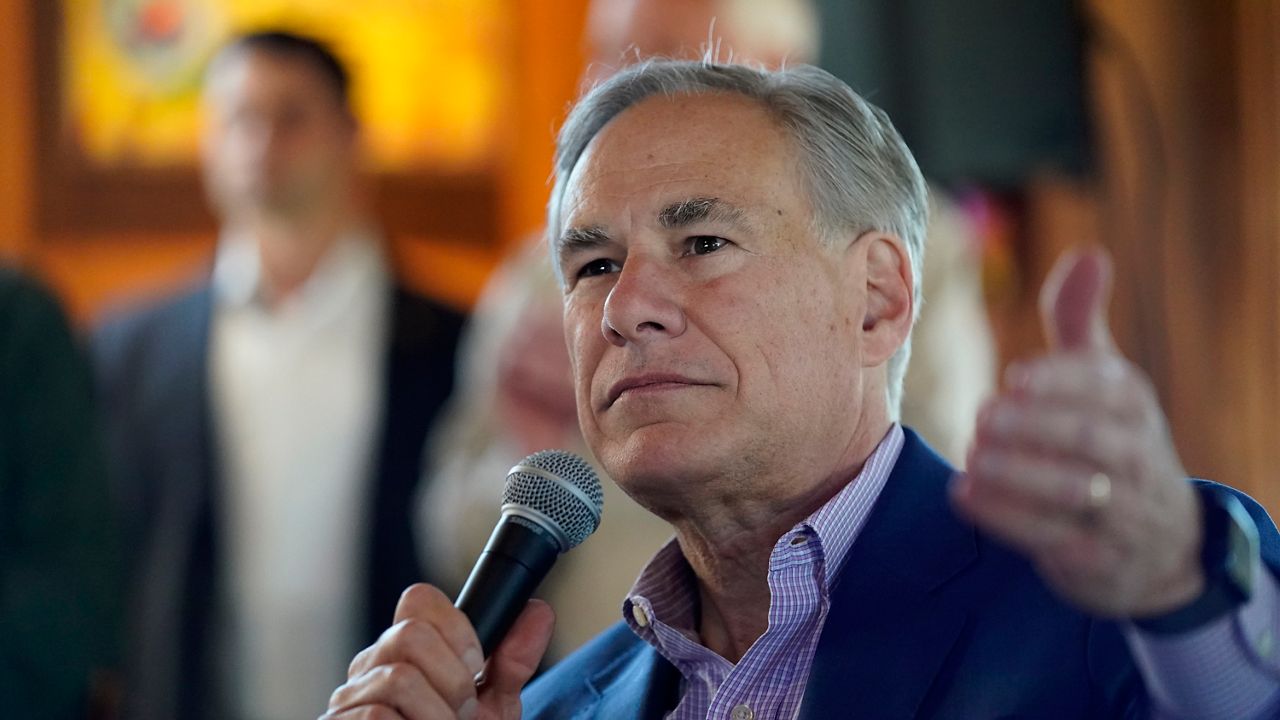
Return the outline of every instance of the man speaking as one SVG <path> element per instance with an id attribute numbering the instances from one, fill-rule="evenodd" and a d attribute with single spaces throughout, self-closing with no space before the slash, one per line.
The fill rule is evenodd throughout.
<path id="1" fill-rule="evenodd" d="M 549 606 L 533 600 L 486 665 L 467 619 L 435 588 L 417 585 L 404 594 L 391 629 L 353 661 L 348 682 L 333 694 L 327 718 L 953 718 L 1263 718 L 1278 710 L 1276 580 L 1280 546 L 1274 526 L 1256 504 L 1217 485 L 1187 482 L 1150 385 L 1110 344 L 1104 312 L 1110 270 L 1106 258 L 1089 252 L 1064 260 L 1044 290 L 1051 353 L 1012 369 L 1007 389 L 980 416 L 968 474 L 959 476 L 895 419 L 917 311 L 927 193 L 913 158 L 885 116 L 827 73 L 804 65 L 776 73 L 707 63 L 654 62 L 626 69 L 578 103 L 561 131 L 548 231 L 564 294 L 566 337 L 574 369 L 579 419 L 591 448 L 620 487 L 675 528 L 676 538 L 650 561 L 623 604 L 623 621 L 527 687 L 554 624 Z"/>

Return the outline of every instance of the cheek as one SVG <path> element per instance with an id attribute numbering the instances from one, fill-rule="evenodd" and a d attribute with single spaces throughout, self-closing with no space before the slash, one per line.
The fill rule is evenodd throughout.
<path id="1" fill-rule="evenodd" d="M 750 325 L 741 324 L 738 331 L 746 336 L 756 335 L 755 352 L 761 365 L 753 375 L 761 377 L 780 394 L 776 401 L 784 405 L 797 404 L 804 405 L 829 402 L 833 391 L 844 394 L 857 367 L 857 323 L 848 316 L 849 308 L 839 307 L 837 295 L 825 291 L 821 284 L 798 290 L 794 288 L 778 288 L 779 292 L 751 300 L 755 314 Z"/>
<path id="2" fill-rule="evenodd" d="M 564 315 L 564 329 L 565 345 L 577 399 L 580 407 L 589 399 L 591 379 L 600 356 L 603 339 L 600 332 L 598 319 L 593 321 L 590 313 L 586 313 L 572 303 L 567 303 Z"/>

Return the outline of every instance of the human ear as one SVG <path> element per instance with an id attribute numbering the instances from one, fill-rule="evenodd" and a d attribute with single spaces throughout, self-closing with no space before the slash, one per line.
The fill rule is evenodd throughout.
<path id="1" fill-rule="evenodd" d="M 859 246 L 865 263 L 865 310 L 862 325 L 862 353 L 864 366 L 875 366 L 886 362 L 901 346 L 909 336 L 913 321 L 914 309 L 914 281 L 909 258 L 904 243 L 896 236 L 871 230 L 860 236 L 855 246 Z"/>

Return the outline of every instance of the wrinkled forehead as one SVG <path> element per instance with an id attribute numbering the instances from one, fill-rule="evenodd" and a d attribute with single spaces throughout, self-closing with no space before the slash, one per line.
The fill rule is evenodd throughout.
<path id="1" fill-rule="evenodd" d="M 569 225 L 576 223 L 579 211 L 591 209 L 595 200 L 635 202 L 655 210 L 678 197 L 720 197 L 727 194 L 746 201 L 771 188 L 784 189 L 794 181 L 797 156 L 790 138 L 760 102 L 731 92 L 668 96 L 656 95 L 640 100 L 611 119 L 592 137 L 568 174 L 555 216 L 560 227 L 550 229 L 554 243 Z"/>

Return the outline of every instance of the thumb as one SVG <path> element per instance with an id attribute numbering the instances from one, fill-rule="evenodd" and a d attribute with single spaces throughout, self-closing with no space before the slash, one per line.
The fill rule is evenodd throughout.
<path id="1" fill-rule="evenodd" d="M 1114 348 L 1107 317 L 1112 278 L 1112 264 L 1109 256 L 1104 250 L 1091 248 L 1066 251 L 1057 261 L 1047 277 L 1040 294 L 1040 313 L 1051 351 L 1108 351 Z"/>
<path id="2" fill-rule="evenodd" d="M 537 669 L 550 641 L 555 622 L 554 612 L 546 602 L 536 599 L 529 601 L 489 660 L 480 694 L 480 702 L 493 712 L 493 716 L 501 718 L 519 717 L 519 696 L 522 689 Z"/>

